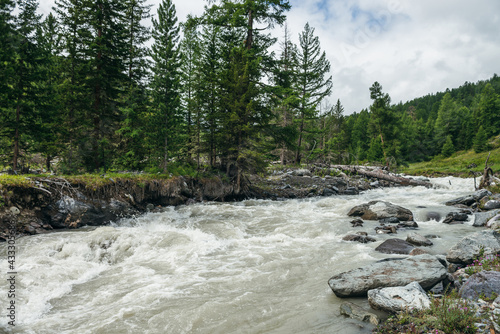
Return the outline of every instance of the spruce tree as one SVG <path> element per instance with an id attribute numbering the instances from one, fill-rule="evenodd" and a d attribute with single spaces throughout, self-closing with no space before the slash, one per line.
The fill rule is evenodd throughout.
<path id="1" fill-rule="evenodd" d="M 448 135 L 442 148 L 441 153 L 444 157 L 449 157 L 455 152 L 455 148 L 452 140 L 452 136 L 450 135 Z"/>
<path id="2" fill-rule="evenodd" d="M 299 134 L 295 159 L 295 164 L 300 164 L 301 160 L 301 149 L 304 136 L 307 129 L 307 122 L 315 119 L 318 114 L 318 106 L 323 99 L 331 94 L 332 84 L 332 77 L 328 75 L 330 68 L 330 64 L 326 57 L 325 52 L 321 52 L 319 38 L 314 35 L 314 29 L 307 23 L 304 28 L 303 32 L 299 35 L 299 46 L 297 54 L 297 59 L 296 88 L 299 94 L 298 129 Z"/>
<path id="3" fill-rule="evenodd" d="M 166 171 L 170 152 L 175 153 L 179 150 L 180 140 L 182 137 L 182 124 L 180 90 L 180 75 L 179 28 L 177 21 L 175 5 L 169 0 L 163 0 L 158 9 L 158 19 L 153 19 L 153 42 L 151 56 L 153 60 L 153 77 L 151 85 L 153 96 L 153 116 L 151 120 L 152 124 L 153 141 L 162 143 L 162 161 L 161 165 L 164 171 Z"/>
<path id="4" fill-rule="evenodd" d="M 474 138 L 473 144 L 473 148 L 476 153 L 480 153 L 488 150 L 487 140 L 488 140 L 487 134 L 482 125 L 481 127 L 480 125 L 479 129 Z"/>

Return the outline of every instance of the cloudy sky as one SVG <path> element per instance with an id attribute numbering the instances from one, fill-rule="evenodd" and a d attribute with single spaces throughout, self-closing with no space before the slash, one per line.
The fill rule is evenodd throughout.
<path id="1" fill-rule="evenodd" d="M 383 86 L 383 91 L 390 94 L 393 103 L 460 86 L 466 81 L 473 82 L 489 78 L 495 73 L 500 74 L 500 0 L 421 0 L 417 1 L 395 0 L 289 0 L 293 8 L 288 13 L 288 25 L 295 42 L 298 43 L 298 35 L 308 21 L 313 27 L 331 63 L 334 86 L 330 100 L 332 104 L 339 98 L 347 114 L 366 108 L 370 105 L 369 88 L 376 80 Z M 181 21 L 190 13 L 197 15 L 202 13 L 207 0 L 173 0 Z M 40 13 L 49 14 L 54 0 L 41 0 Z M 152 13 L 156 12 L 157 4 L 162 0 L 148 0 L 154 5 Z M 281 30 L 275 33 L 281 36 Z"/>

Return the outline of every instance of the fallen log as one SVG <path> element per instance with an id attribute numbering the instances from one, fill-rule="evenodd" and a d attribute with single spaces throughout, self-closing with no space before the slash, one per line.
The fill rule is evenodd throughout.
<path id="1" fill-rule="evenodd" d="M 372 171 L 363 169 L 358 166 L 338 165 L 333 165 L 329 167 L 338 169 L 352 173 L 356 173 L 361 175 L 391 182 L 399 184 L 406 186 L 423 186 L 429 188 L 435 187 L 432 183 L 423 181 L 416 180 L 395 175 L 391 174 L 386 174 L 379 170 L 374 170 Z"/>

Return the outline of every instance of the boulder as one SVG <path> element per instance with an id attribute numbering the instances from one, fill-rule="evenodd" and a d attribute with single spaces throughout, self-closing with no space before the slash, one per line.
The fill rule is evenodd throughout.
<path id="1" fill-rule="evenodd" d="M 368 312 L 359 306 L 350 302 L 343 302 L 340 306 L 340 314 L 348 317 L 354 319 L 359 320 L 364 322 L 368 322 L 376 326 L 379 324 L 379 318 L 375 314 Z"/>
<path id="2" fill-rule="evenodd" d="M 348 187 L 348 188 L 344 190 L 343 194 L 346 195 L 358 195 L 359 193 L 358 189 L 354 187 Z"/>
<path id="3" fill-rule="evenodd" d="M 403 254 L 408 255 L 415 247 L 411 244 L 401 239 L 393 238 L 392 239 L 388 239 L 386 240 L 375 249 L 375 251 L 388 254 Z"/>
<path id="4" fill-rule="evenodd" d="M 357 242 L 364 243 L 374 242 L 377 240 L 373 238 L 368 236 L 356 234 L 348 234 L 342 238 L 342 240 L 347 241 Z"/>
<path id="5" fill-rule="evenodd" d="M 456 212 L 449 212 L 446 217 L 443 221 L 443 223 L 448 224 L 461 224 L 466 221 L 467 221 L 468 217 L 466 213 Z"/>
<path id="6" fill-rule="evenodd" d="M 413 220 L 413 215 L 411 211 L 407 209 L 397 205 L 388 202 L 380 201 L 371 201 L 371 202 L 360 205 L 353 208 L 349 211 L 348 216 L 356 216 L 366 220 L 379 220 L 385 218 L 395 217 L 402 221 L 406 221 Z"/>
<path id="7" fill-rule="evenodd" d="M 439 222 L 441 218 L 441 214 L 437 212 L 430 211 L 426 213 L 425 217 L 425 221 L 436 220 L 434 221 Z"/>
<path id="8" fill-rule="evenodd" d="M 451 206 L 452 205 L 457 205 L 461 204 L 464 205 L 469 206 L 479 201 L 484 197 L 487 196 L 491 196 L 492 193 L 487 190 L 483 189 L 477 191 L 470 195 L 451 200 L 445 203 L 445 205 Z"/>
<path id="9" fill-rule="evenodd" d="M 500 208 L 500 201 L 496 200 L 489 200 L 484 204 L 483 209 L 487 210 L 491 210 L 498 209 Z"/>
<path id="10" fill-rule="evenodd" d="M 358 218 L 356 219 L 355 219 L 350 222 L 352 225 L 352 227 L 362 227 L 364 223 L 362 219 Z"/>
<path id="11" fill-rule="evenodd" d="M 366 296 L 368 291 L 373 289 L 398 286 L 405 286 L 412 282 L 417 282 L 425 289 L 429 289 L 442 280 L 447 277 L 447 270 L 435 256 L 424 254 L 402 259 L 387 261 L 383 261 L 372 264 L 333 276 L 328 282 L 330 287 L 337 297 L 345 298 L 349 297 Z"/>
<path id="12" fill-rule="evenodd" d="M 411 244 L 417 246 L 432 246 L 433 244 L 430 240 L 419 234 L 414 232 L 407 234 L 407 238 L 406 241 Z"/>
<path id="13" fill-rule="evenodd" d="M 495 216 L 500 212 L 500 210 L 491 210 L 493 211 L 484 212 L 480 212 L 474 213 L 474 221 L 473 226 L 478 227 L 480 227 L 485 226 L 488 221 L 489 220 Z"/>
<path id="14" fill-rule="evenodd" d="M 446 259 L 448 262 L 462 264 L 471 264 L 475 258 L 477 258 L 480 254 L 482 249 L 484 249 L 484 255 L 492 254 L 496 254 L 500 252 L 500 233 L 493 230 L 485 230 L 467 236 L 465 237 L 450 249 L 447 254 Z"/>
<path id="15" fill-rule="evenodd" d="M 413 282 L 403 287 L 392 287 L 369 290 L 367 294 L 368 296 L 368 302 L 373 309 L 394 313 L 400 312 L 409 309 L 426 309 L 430 307 L 431 302 L 425 291 L 422 288 L 417 282 Z"/>
<path id="16" fill-rule="evenodd" d="M 488 220 L 488 223 L 487 221 L 486 226 L 492 229 L 495 229 L 499 227 L 500 218 L 500 214 L 497 214 L 497 215 Z"/>
<path id="17" fill-rule="evenodd" d="M 481 271 L 469 277 L 469 278 L 462 286 L 459 291 L 459 296 L 465 299 L 473 300 L 475 301 L 479 298 L 483 298 L 483 296 L 487 298 L 497 297 L 500 292 L 500 272 L 492 271 Z"/>
<path id="18" fill-rule="evenodd" d="M 415 229 L 419 227 L 417 223 L 414 221 L 404 221 L 406 222 L 402 222 L 397 225 L 397 228 L 408 228 Z"/>

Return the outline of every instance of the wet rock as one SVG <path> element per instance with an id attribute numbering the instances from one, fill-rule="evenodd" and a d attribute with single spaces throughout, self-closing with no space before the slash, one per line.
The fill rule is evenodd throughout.
<path id="1" fill-rule="evenodd" d="M 470 206 L 475 203 L 479 201 L 484 197 L 487 196 L 491 196 L 492 193 L 487 190 L 483 189 L 479 190 L 468 196 L 461 197 L 453 200 L 451 200 L 445 203 L 445 205 L 451 206 L 452 205 L 457 205 L 461 204 L 463 205 Z"/>
<path id="2" fill-rule="evenodd" d="M 407 234 L 407 238 L 406 241 L 411 244 L 417 246 L 432 246 L 433 244 L 430 240 L 419 234 L 414 232 Z"/>
<path id="3" fill-rule="evenodd" d="M 359 193 L 359 192 L 356 188 L 352 187 L 348 187 L 343 193 L 345 195 L 358 195 Z"/>
<path id="4" fill-rule="evenodd" d="M 366 296 L 368 291 L 374 289 L 379 288 L 399 286 L 405 286 L 412 282 L 417 282 L 425 289 L 429 289 L 442 280 L 447 276 L 446 268 L 441 263 L 435 256 L 425 254 L 398 260 L 377 262 L 369 265 L 333 276 L 328 282 L 330 287 L 337 297 L 347 297 Z"/>
<path id="5" fill-rule="evenodd" d="M 417 223 L 414 221 L 405 221 L 407 222 L 402 222 L 397 225 L 397 228 L 408 228 L 415 229 L 419 227 Z"/>
<path id="6" fill-rule="evenodd" d="M 474 213 L 474 221 L 473 226 L 478 227 L 480 227 L 485 226 L 488 221 L 489 220 L 497 215 L 500 211 L 500 210 L 491 210 L 493 211 L 484 212 L 480 212 Z"/>
<path id="7" fill-rule="evenodd" d="M 424 249 L 418 248 L 414 248 L 414 249 L 410 251 L 409 255 L 412 256 L 420 255 L 425 254 L 429 254 L 429 252 Z"/>
<path id="8" fill-rule="evenodd" d="M 413 220 L 413 215 L 411 211 L 407 209 L 397 205 L 388 202 L 380 201 L 371 201 L 371 202 L 357 206 L 351 209 L 348 214 L 350 216 L 357 216 L 363 219 L 368 220 L 379 220 L 385 218 L 395 217 L 402 221 L 406 221 Z"/>
<path id="9" fill-rule="evenodd" d="M 146 208 L 149 212 L 150 211 L 154 210 L 155 207 L 154 206 L 152 203 L 148 203 L 146 206 Z"/>
<path id="10" fill-rule="evenodd" d="M 368 292 L 368 301 L 371 307 L 377 310 L 381 310 L 392 313 L 397 313 L 409 309 L 426 309 L 430 307 L 431 302 L 425 291 L 422 288 L 417 282 L 413 282 L 403 287 L 392 287 L 370 290 Z"/>
<path id="11" fill-rule="evenodd" d="M 354 319 L 359 320 L 364 322 L 368 322 L 375 326 L 379 324 L 379 318 L 374 314 L 367 311 L 353 303 L 349 302 L 343 302 L 340 306 L 340 314 L 348 317 Z"/>
<path id="12" fill-rule="evenodd" d="M 479 256 L 482 249 L 484 250 L 484 255 L 495 254 L 495 255 L 500 252 L 500 233 L 493 230 L 485 230 L 466 236 L 449 250 L 447 254 L 446 259 L 448 262 L 462 264 L 471 264 L 475 258 Z"/>
<path id="13" fill-rule="evenodd" d="M 403 254 L 408 255 L 415 247 L 411 244 L 401 239 L 393 238 L 391 239 L 385 240 L 383 243 L 378 246 L 375 250 L 376 251 L 387 254 Z"/>
<path id="14" fill-rule="evenodd" d="M 439 222 L 441 218 L 441 214 L 437 212 L 429 211 L 431 212 L 427 212 L 425 217 L 425 221 L 436 220 L 434 221 Z"/>
<path id="15" fill-rule="evenodd" d="M 356 219 L 355 219 L 350 222 L 352 225 L 352 227 L 362 227 L 364 223 L 362 219 L 358 218 Z"/>
<path id="16" fill-rule="evenodd" d="M 397 234 L 397 228 L 394 226 L 377 226 L 379 227 L 375 227 L 376 233 L 381 234 Z"/>
<path id="17" fill-rule="evenodd" d="M 323 192 L 323 196 L 333 196 L 337 194 L 334 190 L 328 188 L 324 188 Z"/>
<path id="18" fill-rule="evenodd" d="M 376 240 L 377 239 L 368 236 L 357 234 L 348 234 L 342 238 L 342 240 L 347 241 L 357 242 L 364 243 L 375 242 Z"/>
<path id="19" fill-rule="evenodd" d="M 486 226 L 492 229 L 495 229 L 499 227 L 500 223 L 500 214 L 497 214 L 497 215 L 488 220 L 488 223 L 487 221 Z"/>
<path id="20" fill-rule="evenodd" d="M 476 300 L 481 297 L 482 299 L 484 295 L 484 297 L 489 298 L 496 297 L 500 292 L 500 272 L 492 271 L 481 271 L 481 272 L 474 274 L 464 283 L 460 289 L 459 293 L 460 297 L 471 300 Z"/>
<path id="21" fill-rule="evenodd" d="M 443 223 L 448 224 L 461 224 L 466 221 L 467 221 L 468 217 L 466 213 L 456 212 L 449 212 L 446 217 L 443 221 Z"/>
<path id="22" fill-rule="evenodd" d="M 396 217 L 389 217 L 387 218 L 383 218 L 379 220 L 379 223 L 384 224 L 399 224 L 400 222 L 400 220 Z"/>
<path id="23" fill-rule="evenodd" d="M 491 210 L 498 209 L 500 208 L 500 201 L 496 200 L 489 200 L 484 204 L 483 209 L 487 210 Z"/>

